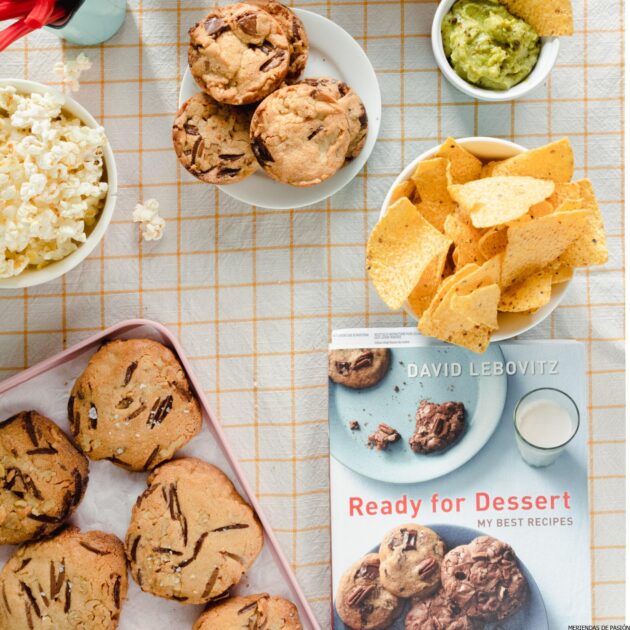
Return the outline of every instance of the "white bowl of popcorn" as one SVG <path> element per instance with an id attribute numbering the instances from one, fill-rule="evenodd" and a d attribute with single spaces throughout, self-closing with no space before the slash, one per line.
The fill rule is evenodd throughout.
<path id="1" fill-rule="evenodd" d="M 0 289 L 13 289 L 34 286 L 56 279 L 75 267 L 92 252 L 103 236 L 113 215 L 117 191 L 117 176 L 113 152 L 102 128 L 88 111 L 71 98 L 45 85 L 25 80 L 1 79 L 0 84 Z"/>

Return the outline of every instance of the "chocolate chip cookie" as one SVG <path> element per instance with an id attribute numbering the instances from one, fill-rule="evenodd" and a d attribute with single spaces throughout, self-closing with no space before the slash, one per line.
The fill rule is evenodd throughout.
<path id="1" fill-rule="evenodd" d="M 383 379 L 390 365 L 390 350 L 385 348 L 378 348 L 374 349 L 350 349 L 330 350 L 328 357 L 328 371 L 329 377 L 332 381 L 353 389 L 360 389 L 372 387 Z"/>
<path id="2" fill-rule="evenodd" d="M 465 409 L 463 403 L 451 401 L 443 403 L 433 403 L 423 399 L 419 405 L 416 415 L 416 430 L 409 440 L 410 447 L 414 452 L 427 454 L 443 451 L 453 444 L 461 435 L 465 426 Z"/>
<path id="3" fill-rule="evenodd" d="M 380 580 L 384 587 L 396 596 L 405 598 L 414 597 L 425 597 L 437 591 L 440 585 L 440 568 L 445 552 L 445 543 L 432 529 L 412 523 L 397 527 L 387 533 L 379 549 L 380 565 Z"/>
<path id="4" fill-rule="evenodd" d="M 82 500 L 87 486 L 89 473 L 87 458 L 53 421 L 34 411 L 24 411 L 0 423 L 0 544 L 15 544 L 49 535 L 61 526 L 71 515 Z"/>
<path id="5" fill-rule="evenodd" d="M 322 89 L 304 84 L 297 84 L 283 87 L 266 98 L 257 108 L 252 119 L 250 135 L 255 156 L 268 175 L 280 182 L 302 187 L 318 184 L 330 177 L 343 166 L 350 142 L 349 124 L 344 108 Z"/>
<path id="6" fill-rule="evenodd" d="M 148 470 L 167 460 L 201 430 L 202 420 L 199 404 L 193 394 L 183 369 L 170 349 L 151 339 L 114 340 L 99 349 L 91 358 L 85 370 L 74 384 L 68 405 L 68 413 L 71 429 L 82 449 L 93 460 L 107 459 L 124 468 L 135 471 Z"/>
<path id="7" fill-rule="evenodd" d="M 302 630 L 296 605 L 284 598 L 271 596 L 266 593 L 237 597 L 232 597 L 213 606 L 204 612 L 197 620 L 193 626 L 193 630 Z"/>
<path id="8" fill-rule="evenodd" d="M 240 182 L 254 172 L 259 167 L 250 145 L 249 134 L 251 115 L 247 108 L 238 108 L 218 103 L 205 94 L 197 94 L 184 103 L 180 109 L 173 125 L 172 135 L 175 150 L 180 162 L 189 172 L 202 181 L 219 185 Z"/>
<path id="9" fill-rule="evenodd" d="M 192 604 L 203 604 L 221 595 L 238 582 L 257 557 L 263 545 L 263 531 L 255 513 L 237 492 L 232 483 L 218 468 L 195 458 L 182 458 L 164 464 L 151 473 L 147 481 L 148 487 L 138 499 L 133 509 L 126 539 L 126 552 L 130 562 L 132 575 L 142 590 L 158 596 Z"/>
<path id="10" fill-rule="evenodd" d="M 261 100 L 281 85 L 289 69 L 290 51 L 288 40 L 277 20 L 266 11 L 250 4 L 237 3 L 214 8 L 207 16 L 190 29 L 190 41 L 188 57 L 192 75 L 201 89 L 219 102 L 235 105 L 249 104 Z"/>
<path id="11" fill-rule="evenodd" d="M 290 52 L 289 67 L 285 80 L 288 85 L 296 82 L 304 70 L 308 59 L 309 45 L 308 36 L 304 25 L 298 16 L 290 9 L 283 4 L 274 0 L 247 0 L 248 3 L 259 7 L 271 14 L 275 18 L 282 28 L 288 40 Z"/>
<path id="12" fill-rule="evenodd" d="M 348 118 L 350 137 L 350 142 L 346 157 L 348 161 L 358 156 L 365 144 L 368 130 L 368 117 L 364 104 L 356 92 L 344 82 L 330 77 L 304 78 L 303 83 L 322 89 L 339 103 L 344 109 Z"/>
<path id="13" fill-rule="evenodd" d="M 76 527 L 69 527 L 58 535 L 41 542 L 26 544 L 17 549 L 6 563 L 0 575 L 0 628 L 15 630 L 74 629 L 91 630 L 113 630 L 118 627 L 120 612 L 127 593 L 127 567 L 122 543 L 115 536 L 98 531 L 81 532 Z"/>
<path id="14" fill-rule="evenodd" d="M 368 446 L 383 451 L 387 450 L 391 444 L 398 442 L 401 438 L 401 437 L 397 430 L 390 426 L 384 423 L 380 423 L 377 430 L 368 436 Z"/>
<path id="15" fill-rule="evenodd" d="M 519 569 L 513 549 L 505 543 L 489 536 L 480 536 L 467 544 L 455 548 L 446 555 L 442 564 L 441 577 L 446 595 L 465 612 L 468 616 L 488 622 L 503 620 L 515 614 L 523 605 L 527 599 L 529 590 L 526 578 Z"/>
<path id="16" fill-rule="evenodd" d="M 438 592 L 424 599 L 413 600 L 412 605 L 405 619 L 405 630 L 425 630 L 429 629 L 450 630 L 482 630 L 483 626 L 479 621 L 472 619 L 465 615 L 459 606 L 448 598 L 441 588 Z"/>
<path id="17" fill-rule="evenodd" d="M 404 602 L 382 586 L 379 576 L 379 568 L 380 562 L 378 554 L 368 554 L 348 569 L 341 577 L 336 596 L 335 604 L 337 612 L 344 624 L 354 630 L 379 630 L 389 627 L 402 611 Z"/>

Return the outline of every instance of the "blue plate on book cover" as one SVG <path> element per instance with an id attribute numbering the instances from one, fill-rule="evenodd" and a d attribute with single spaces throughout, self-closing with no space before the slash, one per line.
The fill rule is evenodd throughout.
<path id="1" fill-rule="evenodd" d="M 391 349 L 390 367 L 384 378 L 372 388 L 355 390 L 331 382 L 329 389 L 330 450 L 333 457 L 352 470 L 368 478 L 391 483 L 415 483 L 428 481 L 450 473 L 466 463 L 483 448 L 494 432 L 502 415 L 507 391 L 507 378 L 503 370 L 504 360 L 500 347 L 493 343 L 484 354 L 480 355 L 456 346 L 435 344 L 421 347 Z M 418 406 L 422 400 L 438 403 L 449 401 L 463 402 L 466 411 L 464 432 L 449 449 L 433 454 L 418 454 L 411 450 L 408 441 L 415 429 L 415 417 Z M 382 422 L 396 429 L 403 438 L 382 452 L 368 447 L 368 436 L 375 431 Z M 359 430 L 351 430 L 350 424 L 355 419 L 359 424 Z M 414 375 L 414 364 L 418 370 L 418 375 Z"/>
<path id="2" fill-rule="evenodd" d="M 529 588 L 529 596 L 523 607 L 511 617 L 500 622 L 483 624 L 483 630 L 549 630 L 548 619 L 542 595 L 533 576 L 517 555 L 518 566 L 527 580 Z M 449 550 L 472 541 L 476 537 L 485 535 L 483 531 L 457 525 L 440 524 L 438 525 L 427 525 L 441 537 Z M 386 630 L 405 630 L 404 620 L 409 608 L 407 604 L 399 617 Z M 333 606 L 333 630 L 353 630 L 342 622 L 337 613 L 336 606 Z M 380 544 L 366 552 L 373 553 L 378 552 Z"/>

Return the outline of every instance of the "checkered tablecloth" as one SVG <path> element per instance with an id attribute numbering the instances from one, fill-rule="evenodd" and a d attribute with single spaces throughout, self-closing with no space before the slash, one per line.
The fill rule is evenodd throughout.
<path id="1" fill-rule="evenodd" d="M 576 177 L 592 177 L 605 216 L 611 257 L 605 268 L 577 273 L 565 300 L 553 316 L 526 336 L 533 338 L 576 338 L 588 344 L 592 575 L 594 620 L 600 622 L 622 621 L 624 577 L 624 388 L 623 43 L 624 0 L 574 0 L 576 35 L 562 40 L 560 58 L 549 81 L 519 103 L 489 104 L 471 101 L 449 86 L 435 67 L 429 33 L 436 2 L 407 0 L 302 0 L 295 4 L 327 16 L 349 31 L 366 50 L 378 74 L 384 101 L 382 131 L 371 159 L 358 178 L 327 202 L 301 210 L 273 211 L 244 205 L 191 178 L 176 164 L 169 137 L 180 81 L 186 66 L 187 29 L 211 4 L 178 0 L 131 0 L 123 30 L 106 45 L 84 50 L 95 64 L 84 76 L 77 98 L 104 124 L 116 154 L 121 185 L 115 216 L 103 242 L 91 257 L 64 278 L 35 289 L 0 293 L 0 377 L 6 377 L 122 319 L 145 316 L 165 323 L 179 336 L 323 626 L 329 627 L 329 541 L 326 347 L 332 330 L 337 327 L 398 325 L 408 323 L 400 313 L 388 313 L 371 288 L 364 271 L 364 244 L 388 188 L 405 163 L 447 136 L 491 135 L 534 146 L 568 134 L 576 153 Z M 53 63 L 75 57 L 81 49 L 61 45 L 52 34 L 31 35 L 0 55 L 2 76 L 54 82 Z M 130 215 L 137 201 L 158 198 L 168 224 L 162 242 L 141 243 Z M 571 568 L 549 567 L 558 573 Z"/>

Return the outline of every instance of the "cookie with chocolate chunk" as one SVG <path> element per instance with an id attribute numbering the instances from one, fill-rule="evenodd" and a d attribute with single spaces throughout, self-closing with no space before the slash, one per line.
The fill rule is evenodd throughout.
<path id="1" fill-rule="evenodd" d="M 451 446 L 461 435 L 465 426 L 465 409 L 463 403 L 451 401 L 443 403 L 433 403 L 423 399 L 419 405 L 416 415 L 416 426 L 414 434 L 410 437 L 409 442 L 411 448 L 414 452 L 426 454 L 443 451 Z"/>
<path id="2" fill-rule="evenodd" d="M 280 86 L 289 70 L 290 50 L 287 38 L 281 26 L 274 17 L 262 9 L 247 3 L 236 3 L 214 8 L 199 22 L 190 29 L 190 41 L 188 57 L 192 75 L 201 89 L 217 101 L 233 105 L 250 104 L 261 100 Z"/>
<path id="3" fill-rule="evenodd" d="M 349 125 L 350 142 L 345 160 L 349 161 L 358 156 L 365 144 L 368 131 L 368 117 L 364 104 L 356 92 L 346 82 L 329 77 L 306 78 L 301 83 L 317 87 L 333 97 L 345 110 Z"/>
<path id="4" fill-rule="evenodd" d="M 93 460 L 107 459 L 124 468 L 135 471 L 149 470 L 168 459 L 201 430 L 202 420 L 200 408 L 181 365 L 171 350 L 158 342 L 148 339 L 128 339 L 109 342 L 100 348 L 91 358 L 86 368 L 74 384 L 68 405 L 68 413 L 71 430 L 82 449 Z"/>
<path id="5" fill-rule="evenodd" d="M 207 610 L 199 617 L 193 626 L 193 630 L 248 630 L 252 629 L 277 630 L 302 630 L 297 608 L 292 602 L 280 597 L 271 596 L 266 593 L 252 595 L 233 597 L 218 603 Z"/>
<path id="6" fill-rule="evenodd" d="M 229 184 L 239 182 L 255 172 L 258 166 L 249 142 L 249 130 L 252 112 L 247 108 L 238 108 L 218 103 L 205 94 L 197 94 L 184 103 L 177 114 L 172 131 L 174 147 L 180 163 L 193 175 L 202 181 L 219 185 Z"/>
<path id="7" fill-rule="evenodd" d="M 528 597 L 529 589 L 527 580 L 519 568 L 513 549 L 507 544 L 489 536 L 481 536 L 464 545 L 452 549 L 445 557 L 441 569 L 441 579 L 446 595 L 462 609 L 468 616 L 487 622 L 500 621 L 512 616 L 521 609 Z"/>
<path id="8" fill-rule="evenodd" d="M 23 411 L 0 423 L 0 544 L 16 544 L 48 535 L 61 527 L 72 514 L 82 500 L 87 486 L 89 474 L 87 458 L 54 422 L 35 411 Z"/>
<path id="9" fill-rule="evenodd" d="M 329 351 L 328 360 L 328 371 L 329 377 L 332 381 L 353 389 L 361 389 L 374 386 L 383 379 L 390 365 L 390 353 L 389 349 L 384 348 L 364 349 L 337 349 Z"/>
<path id="10" fill-rule="evenodd" d="M 263 545 L 263 530 L 254 511 L 237 492 L 231 481 L 216 467 L 195 458 L 182 458 L 165 463 L 153 471 L 147 481 L 148 487 L 135 503 L 126 537 L 126 552 L 130 563 L 132 576 L 143 590 L 158 596 L 192 604 L 203 604 L 223 594 L 238 582 L 257 557 Z"/>
<path id="11" fill-rule="evenodd" d="M 282 28 L 288 40 L 290 52 L 289 67 L 285 80 L 288 85 L 296 82 L 304 70 L 308 59 L 309 45 L 309 39 L 304 25 L 299 17 L 288 7 L 276 0 L 247 0 L 248 3 L 259 7 L 271 14 L 275 18 Z"/>
<path id="12" fill-rule="evenodd" d="M 431 529 L 414 523 L 410 523 L 395 528 L 388 532 L 382 542 L 379 550 L 380 564 L 380 580 L 384 587 L 396 596 L 405 598 L 414 597 L 425 597 L 437 591 L 440 585 L 440 568 L 445 552 L 445 545 L 441 538 Z"/>
<path id="13" fill-rule="evenodd" d="M 345 625 L 354 630 L 379 630 L 389 627 L 402 611 L 404 602 L 383 587 L 379 577 L 379 568 L 380 562 L 378 554 L 368 554 L 349 568 L 341 577 L 336 595 L 335 606 L 338 614 Z"/>
<path id="14" fill-rule="evenodd" d="M 69 527 L 58 535 L 40 542 L 23 545 L 16 550 L 5 565 L 0 575 L 0 628 L 16 630 L 35 630 L 80 628 L 84 630 L 113 630 L 118 627 L 120 612 L 126 597 L 128 584 L 126 559 L 121 541 L 113 535 L 97 531 L 82 532 L 74 527 Z"/>
<path id="15" fill-rule="evenodd" d="M 482 630 L 483 624 L 477 620 L 469 618 L 457 604 L 447 597 L 444 590 L 440 590 L 427 598 L 412 600 L 412 605 L 405 619 L 405 630 L 424 630 L 437 628 L 441 630 Z"/>
<path id="16" fill-rule="evenodd" d="M 258 107 L 253 116 L 250 131 L 250 136 L 254 153 L 259 163 L 271 178 L 295 186 L 304 187 L 318 184 L 332 176 L 344 165 L 350 141 L 349 124 L 344 108 L 322 89 L 301 83 L 280 88 L 264 100 Z"/>

